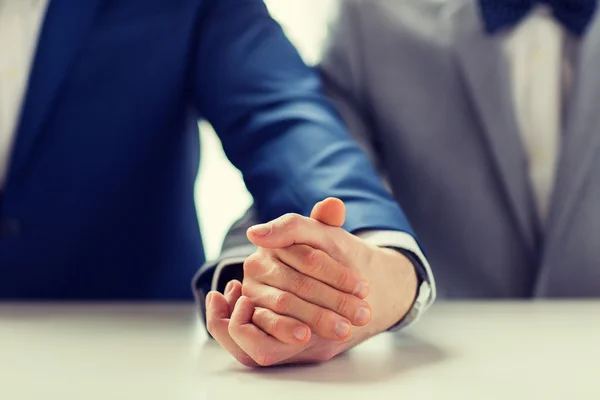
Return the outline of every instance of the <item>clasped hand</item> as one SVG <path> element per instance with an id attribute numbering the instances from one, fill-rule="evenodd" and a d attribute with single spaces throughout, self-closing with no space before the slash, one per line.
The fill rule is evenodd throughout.
<path id="1" fill-rule="evenodd" d="M 241 363 L 248 366 L 268 366 L 286 363 L 298 363 L 326 361 L 383 329 L 376 327 L 368 328 L 372 312 L 370 304 L 365 300 L 369 296 L 370 286 L 360 267 L 372 265 L 377 249 L 342 229 L 345 217 L 344 203 L 336 199 L 328 199 L 315 206 L 310 218 L 289 214 L 268 223 L 250 228 L 247 236 L 259 249 L 245 261 L 243 284 L 238 281 L 229 281 L 224 295 L 213 291 L 206 297 L 207 325 L 210 334 Z"/>

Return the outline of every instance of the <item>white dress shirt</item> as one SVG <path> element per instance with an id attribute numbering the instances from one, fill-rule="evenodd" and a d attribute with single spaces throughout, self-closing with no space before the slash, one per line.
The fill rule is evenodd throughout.
<path id="1" fill-rule="evenodd" d="M 0 155 L 0 190 L 4 186 L 10 155 L 26 91 L 29 74 L 37 45 L 39 32 L 48 2 L 48 0 L 0 0 Z"/>
<path id="2" fill-rule="evenodd" d="M 567 40 L 572 39 L 560 23 L 555 20 L 547 8 L 540 6 L 517 26 L 508 32 L 504 40 L 504 48 L 511 71 L 514 109 L 525 151 L 528 157 L 528 172 L 540 222 L 544 223 L 549 209 L 560 152 L 561 139 L 564 125 L 564 111 L 573 79 L 573 65 L 566 49 Z"/>
<path id="3" fill-rule="evenodd" d="M 25 94 L 41 26 L 49 0 L 0 0 L 0 68 L 0 190 L 4 185 L 12 146 Z M 429 265 L 416 241 L 411 235 L 401 232 L 374 231 L 365 233 L 364 239 L 378 246 L 394 247 L 410 251 L 419 258 L 426 272 L 428 283 L 423 284 L 419 293 L 418 301 L 421 313 L 432 304 L 435 299 L 435 282 Z M 229 260 L 217 268 L 213 281 L 213 287 L 216 288 L 220 273 L 225 264 L 239 263 L 245 260 Z"/>

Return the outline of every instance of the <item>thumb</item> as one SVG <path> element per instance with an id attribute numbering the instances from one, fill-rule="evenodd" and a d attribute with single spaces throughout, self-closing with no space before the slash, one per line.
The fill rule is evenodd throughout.
<path id="1" fill-rule="evenodd" d="M 340 199 L 334 198 L 328 198 L 318 203 L 313 208 L 310 218 L 318 221 L 324 224 L 336 227 L 340 227 L 344 224 L 346 211 L 344 203 Z"/>

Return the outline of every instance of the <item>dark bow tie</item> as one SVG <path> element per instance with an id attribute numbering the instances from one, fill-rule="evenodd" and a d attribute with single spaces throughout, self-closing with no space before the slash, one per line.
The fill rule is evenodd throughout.
<path id="1" fill-rule="evenodd" d="M 533 8 L 538 4 L 547 6 L 551 9 L 554 16 L 566 29 L 576 36 L 582 36 L 585 32 L 593 18 L 597 4 L 597 0 L 479 0 L 484 24 L 487 32 L 493 34 L 503 29 L 512 27 L 528 15 Z"/>

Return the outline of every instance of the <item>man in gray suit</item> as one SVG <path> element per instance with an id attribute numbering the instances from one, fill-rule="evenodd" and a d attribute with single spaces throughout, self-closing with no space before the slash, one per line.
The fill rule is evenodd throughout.
<path id="1" fill-rule="evenodd" d="M 596 0 L 555 0 L 548 6 L 535 6 L 533 1 L 471 0 L 345 0 L 321 66 L 330 92 L 355 138 L 366 148 L 413 224 L 434 270 L 439 297 L 478 298 L 584 297 L 600 295 L 600 191 L 600 153 L 600 20 L 595 14 Z M 568 6 L 581 15 L 579 21 L 569 21 Z"/>
<path id="2" fill-rule="evenodd" d="M 600 213 L 595 210 L 600 200 L 600 160 L 600 19 L 596 14 L 596 0 L 556 0 L 540 2 L 529 0 L 342 0 L 320 67 L 329 93 L 357 141 L 363 146 L 409 217 L 436 276 L 438 297 L 445 298 L 523 298 L 600 296 Z M 242 255 L 246 229 L 253 219 L 251 212 L 230 232 L 220 265 L 235 265 L 229 254 Z"/>

